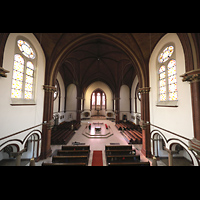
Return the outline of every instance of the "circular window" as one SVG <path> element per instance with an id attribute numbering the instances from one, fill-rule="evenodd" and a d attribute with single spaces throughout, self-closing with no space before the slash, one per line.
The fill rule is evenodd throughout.
<path id="1" fill-rule="evenodd" d="M 167 61 L 172 55 L 174 51 L 174 47 L 172 46 L 168 46 L 170 47 L 165 48 L 161 54 L 159 55 L 158 60 L 160 63 L 163 63 Z"/>
<path id="2" fill-rule="evenodd" d="M 35 54 L 33 50 L 27 42 L 23 40 L 19 40 L 18 39 L 17 44 L 21 52 L 27 57 L 33 59 L 35 58 Z"/>

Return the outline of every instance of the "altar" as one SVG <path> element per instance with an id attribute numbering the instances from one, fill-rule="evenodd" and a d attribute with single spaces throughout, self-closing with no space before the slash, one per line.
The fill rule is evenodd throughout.
<path id="1" fill-rule="evenodd" d="M 101 127 L 95 127 L 95 131 L 100 132 L 101 131 Z"/>
<path id="2" fill-rule="evenodd" d="M 107 124 L 105 125 L 104 123 L 100 122 L 96 122 L 90 123 L 89 121 L 89 126 L 86 126 L 86 127 L 82 134 L 86 137 L 89 138 L 95 138 L 100 139 L 107 138 L 113 135 L 113 132 L 112 134 L 110 127 L 108 130 L 107 128 Z"/>

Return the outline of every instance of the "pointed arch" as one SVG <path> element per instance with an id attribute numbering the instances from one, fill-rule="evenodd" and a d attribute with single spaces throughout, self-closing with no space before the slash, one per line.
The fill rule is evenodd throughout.
<path id="1" fill-rule="evenodd" d="M 55 81 L 57 73 L 58 73 L 59 67 L 66 57 L 78 46 L 82 43 L 89 40 L 96 38 L 102 38 L 111 42 L 114 42 L 115 45 L 120 48 L 123 52 L 127 54 L 133 63 L 136 68 L 136 69 L 141 87 L 145 87 L 145 74 L 143 70 L 144 67 L 142 65 L 138 58 L 134 53 L 129 47 L 128 45 L 123 42 L 112 35 L 104 33 L 90 33 L 92 34 L 87 34 L 80 37 L 70 43 L 65 47 L 64 47 L 55 59 L 56 60 L 52 61 L 50 68 L 50 74 L 49 85 L 53 85 L 53 84 Z"/>

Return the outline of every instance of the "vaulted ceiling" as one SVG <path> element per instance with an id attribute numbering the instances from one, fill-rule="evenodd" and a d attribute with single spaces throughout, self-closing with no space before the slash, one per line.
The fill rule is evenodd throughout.
<path id="1" fill-rule="evenodd" d="M 118 48 L 112 44 L 105 41 L 101 39 L 95 39 L 83 44 L 77 48 L 71 53 L 70 53 L 60 69 L 60 71 L 69 83 L 78 81 L 81 86 L 85 89 L 90 84 L 95 81 L 102 81 L 108 84 L 114 92 L 115 88 L 120 86 L 120 84 L 125 84 L 131 87 L 135 74 L 134 67 L 129 59 L 125 53 Z"/>
<path id="2" fill-rule="evenodd" d="M 109 85 L 113 92 L 117 88 L 124 84 L 128 85 L 130 89 L 134 78 L 137 73 L 134 65 L 131 61 L 127 54 L 120 49 L 114 42 L 109 41 L 102 38 L 88 40 L 82 43 L 78 46 L 71 52 L 67 56 L 64 60 L 59 69 L 59 71 L 62 76 L 66 86 L 70 84 L 70 83 L 74 83 L 81 86 L 83 91 L 94 81 L 102 81 Z M 118 38 L 122 40 L 126 37 L 127 41 L 131 41 L 130 42 L 131 47 L 136 51 L 134 53 L 140 58 L 144 60 L 147 64 L 151 53 L 153 49 L 157 43 L 166 33 L 131 33 L 127 34 L 123 33 L 114 33 Z M 38 40 L 41 44 L 45 54 L 47 61 L 56 53 L 58 48 L 62 49 L 65 45 L 64 43 L 75 38 L 81 35 L 77 33 L 72 34 L 64 33 L 34 33 Z"/>

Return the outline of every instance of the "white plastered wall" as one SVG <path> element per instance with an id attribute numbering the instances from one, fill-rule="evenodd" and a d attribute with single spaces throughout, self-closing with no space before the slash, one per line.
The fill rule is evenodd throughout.
<path id="1" fill-rule="evenodd" d="M 129 87 L 126 85 L 122 85 L 120 89 L 120 119 L 121 121 L 123 119 L 123 115 L 126 115 L 127 116 L 127 120 L 130 120 L 130 94 Z"/>
<path id="2" fill-rule="evenodd" d="M 1 96 L 0 99 L 0 139 L 4 137 L 25 129 L 35 126 L 42 123 L 43 117 L 44 92 L 43 87 L 44 83 L 45 69 L 46 60 L 42 49 L 38 41 L 33 34 L 29 33 L 11 33 L 8 38 L 6 44 L 3 57 L 3 63 L 2 67 L 11 72 L 7 74 L 7 78 L 0 77 L 0 86 L 1 84 L 0 91 Z M 23 38 L 27 38 L 33 45 L 37 55 L 37 64 L 35 72 L 36 73 L 35 90 L 35 99 L 36 105 L 26 105 L 14 106 L 10 105 L 11 103 L 11 91 L 13 68 L 15 48 L 16 38 L 21 35 Z M 19 146 L 20 150 L 24 148 L 24 143 L 26 135 L 33 130 L 31 130 L 24 132 L 15 136 L 9 137 L 0 141 L 0 150 L 6 146 L 11 143 L 15 143 Z M 42 126 L 35 128 L 41 132 Z M 8 140 L 12 140 L 12 142 L 7 142 Z"/>
<path id="3" fill-rule="evenodd" d="M 105 92 L 107 101 L 107 110 L 110 110 L 110 112 L 113 108 L 113 103 L 112 98 L 113 100 L 113 94 L 111 90 L 108 85 L 100 81 L 95 81 L 97 82 L 92 83 L 87 89 L 85 93 L 85 100 L 84 109 L 86 110 L 90 110 L 90 104 L 91 96 L 92 92 L 98 88 L 102 89 Z"/>
<path id="4" fill-rule="evenodd" d="M 164 36 L 158 43 L 154 49 L 150 58 L 149 66 L 150 76 L 150 84 L 151 90 L 149 94 L 150 96 L 150 117 L 151 123 L 159 126 L 186 137 L 189 138 L 193 138 L 193 130 L 192 111 L 191 98 L 190 85 L 186 82 L 182 82 L 182 78 L 179 76 L 185 73 L 185 61 L 183 49 L 180 41 L 176 33 L 169 33 Z M 178 99 L 178 107 L 156 107 L 157 101 L 157 92 L 158 88 L 157 75 L 158 77 L 156 62 L 158 58 L 159 51 L 169 42 L 173 42 L 175 45 L 176 56 L 177 70 L 177 77 Z"/>
<path id="5" fill-rule="evenodd" d="M 65 121 L 69 121 L 76 120 L 76 116 L 77 102 L 77 89 L 75 84 L 70 84 L 67 88 L 67 95 L 66 106 Z"/>
<path id="6" fill-rule="evenodd" d="M 150 85 L 151 89 L 149 94 L 150 100 L 150 122 L 155 125 L 163 128 L 172 132 L 176 133 L 181 136 L 191 139 L 193 138 L 193 125 L 192 108 L 191 97 L 190 84 L 186 82 L 182 82 L 182 78 L 179 76 L 185 73 L 185 61 L 184 52 L 180 41 L 176 33 L 172 33 L 167 34 L 158 42 L 153 51 L 150 58 L 149 65 Z M 159 54 L 160 50 L 169 44 L 169 43 L 173 43 L 175 47 L 176 55 L 177 80 L 178 96 L 178 107 L 160 107 L 156 106 L 158 98 L 158 76 L 158 70 L 157 61 Z M 177 143 L 183 146 L 188 153 L 192 159 L 194 165 L 198 165 L 198 162 L 195 156 L 195 153 L 189 150 L 188 149 L 188 140 L 178 136 L 171 134 L 168 132 L 161 129 L 150 126 L 152 134 L 151 133 L 151 138 L 153 138 L 153 135 L 159 132 L 163 134 L 166 139 L 165 144 L 166 148 L 170 149 L 173 143 Z M 152 148 L 152 141 L 151 139 L 151 147 Z M 154 149 L 151 149 L 152 153 Z M 187 156 L 184 157 L 188 158 Z"/>

